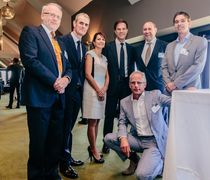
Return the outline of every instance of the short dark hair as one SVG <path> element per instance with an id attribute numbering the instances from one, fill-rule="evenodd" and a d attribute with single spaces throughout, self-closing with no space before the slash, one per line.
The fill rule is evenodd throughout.
<path id="1" fill-rule="evenodd" d="M 114 30 L 116 30 L 117 25 L 120 23 L 124 23 L 125 24 L 127 29 L 128 29 L 128 25 L 127 21 L 123 19 L 121 19 L 117 20 L 114 24 Z"/>
<path id="2" fill-rule="evenodd" d="M 184 16 L 189 20 L 192 18 L 190 16 L 187 12 L 181 11 L 177 12 L 176 12 L 173 18 L 173 25 L 175 22 L 175 18 L 179 15 L 183 15 Z"/>
<path id="3" fill-rule="evenodd" d="M 93 41 L 94 43 L 98 35 L 102 36 L 105 40 L 106 38 L 105 34 L 101 32 L 97 32 L 96 34 L 95 32 L 92 42 L 92 46 L 94 47 Z"/>

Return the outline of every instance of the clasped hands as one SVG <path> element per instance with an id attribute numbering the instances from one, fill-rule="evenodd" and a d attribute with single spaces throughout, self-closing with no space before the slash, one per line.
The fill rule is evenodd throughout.
<path id="1" fill-rule="evenodd" d="M 106 92 L 106 88 L 104 87 L 100 89 L 97 91 L 98 100 L 100 101 L 104 101 L 105 97 L 104 97 Z"/>
<path id="2" fill-rule="evenodd" d="M 63 94 L 65 91 L 65 89 L 69 83 L 69 79 L 68 78 L 64 76 L 65 77 L 59 78 L 57 78 L 53 86 L 55 91 L 56 91 L 60 94 Z"/>

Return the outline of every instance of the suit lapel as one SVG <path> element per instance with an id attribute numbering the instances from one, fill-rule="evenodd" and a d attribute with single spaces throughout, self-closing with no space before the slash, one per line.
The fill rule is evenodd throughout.
<path id="1" fill-rule="evenodd" d="M 187 52 L 193 40 L 193 35 L 191 34 L 189 38 L 189 41 L 185 44 L 183 48 L 187 50 Z M 177 63 L 177 67 L 179 67 L 180 63 L 180 58 L 183 57 L 179 55 L 178 62 Z"/>
<path id="2" fill-rule="evenodd" d="M 115 41 L 114 41 L 109 45 L 111 45 L 112 55 L 114 56 L 115 62 L 114 63 L 116 67 L 118 67 L 119 70 L 119 65 L 118 61 L 117 50 Z"/>
<path id="3" fill-rule="evenodd" d="M 148 119 L 151 123 L 151 121 L 152 117 L 151 119 L 152 112 L 151 114 L 152 102 L 152 96 L 149 94 L 150 92 L 145 91 L 145 101 L 144 99 L 146 111 L 148 118 Z"/>
<path id="4" fill-rule="evenodd" d="M 57 62 L 54 50 L 51 42 L 47 34 L 42 26 L 38 26 L 40 27 L 38 28 L 41 36 L 43 40 L 44 44 L 45 43 L 49 50 L 53 58 L 52 58 L 54 63 L 57 68 L 56 68 L 58 72 Z"/>
<path id="5" fill-rule="evenodd" d="M 142 54 L 145 43 L 145 40 L 144 42 L 140 44 L 137 50 L 138 55 L 136 56 L 139 57 L 138 60 L 141 65 L 140 66 L 140 67 L 144 67 L 145 68 L 146 67 L 144 62 L 142 58 Z"/>

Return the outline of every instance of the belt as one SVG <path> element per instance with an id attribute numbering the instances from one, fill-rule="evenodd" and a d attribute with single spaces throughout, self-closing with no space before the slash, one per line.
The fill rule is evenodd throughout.
<path id="1" fill-rule="evenodd" d="M 152 136 L 137 136 L 141 139 L 150 139 L 155 138 L 153 134 Z"/>

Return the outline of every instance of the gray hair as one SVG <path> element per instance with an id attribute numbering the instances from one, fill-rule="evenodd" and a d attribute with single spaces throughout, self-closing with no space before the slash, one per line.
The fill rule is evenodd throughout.
<path id="1" fill-rule="evenodd" d="M 75 17 L 74 21 L 76 22 L 79 18 L 80 16 L 84 16 L 86 18 L 90 20 L 90 18 L 88 14 L 82 12 L 82 13 L 77 14 Z"/>
<path id="2" fill-rule="evenodd" d="M 137 74 L 141 75 L 142 79 L 142 81 L 146 83 L 146 80 L 145 73 L 144 73 L 140 71 L 135 71 L 131 73 L 129 77 L 129 84 L 131 82 L 132 78 L 135 74 Z"/>
<path id="3" fill-rule="evenodd" d="M 48 3 L 46 4 L 42 7 L 42 12 L 40 13 L 43 13 L 48 7 L 48 6 L 52 5 L 57 7 L 57 8 L 61 10 L 62 13 L 62 8 L 59 4 L 55 3 Z"/>

